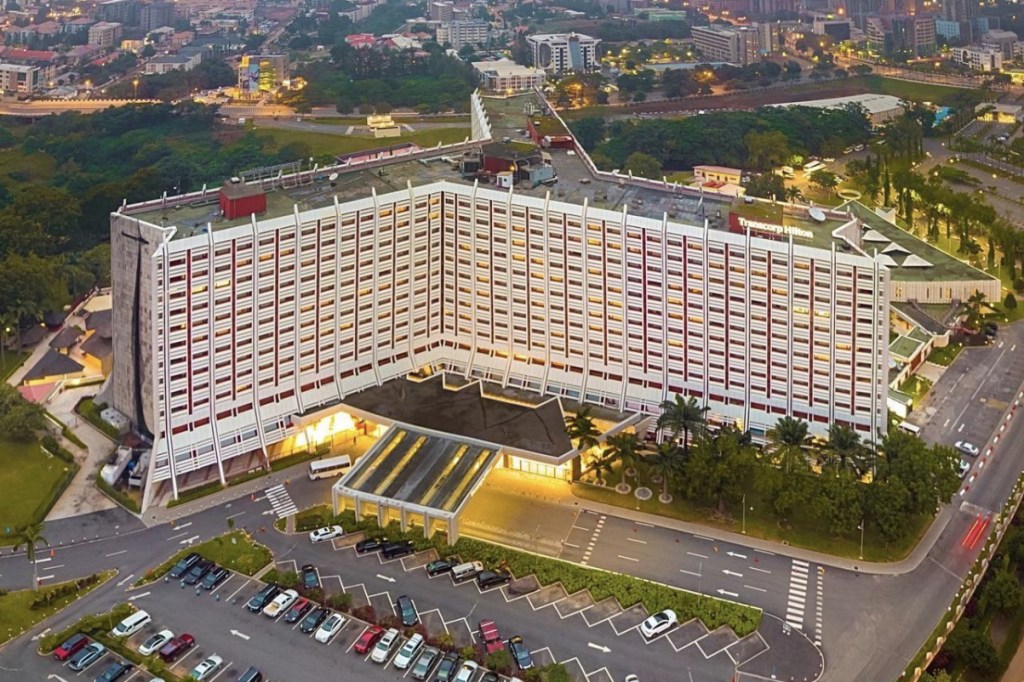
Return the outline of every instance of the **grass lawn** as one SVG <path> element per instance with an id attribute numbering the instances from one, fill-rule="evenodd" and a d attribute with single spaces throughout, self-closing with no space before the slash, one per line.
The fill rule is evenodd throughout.
<path id="1" fill-rule="evenodd" d="M 965 92 L 965 89 L 912 81 L 901 80 L 875 75 L 869 75 L 856 79 L 849 79 L 863 81 L 875 93 L 895 96 L 905 100 L 938 102 L 943 97 Z"/>
<path id="2" fill-rule="evenodd" d="M 7 536 L 7 528 L 13 530 L 38 520 L 40 507 L 49 500 L 51 492 L 62 480 L 68 471 L 69 465 L 60 459 L 44 454 L 38 442 L 26 443 L 0 440 L 0 489 L 6 493 L 0 495 L 0 545 L 13 543 L 13 539 Z"/>
<path id="3" fill-rule="evenodd" d="M 257 128 L 257 135 L 262 139 L 270 139 L 278 148 L 292 143 L 301 142 L 307 144 L 318 153 L 336 155 L 350 153 L 370 149 L 375 149 L 408 142 L 413 142 L 423 147 L 434 147 L 440 142 L 445 145 L 463 141 L 471 133 L 468 128 L 445 128 L 404 133 L 398 138 L 379 138 L 337 135 L 322 133 L 312 133 L 287 129 L 267 128 Z"/>
<path id="4" fill-rule="evenodd" d="M 147 572 L 135 585 L 141 585 L 161 577 L 170 570 L 180 558 L 191 552 L 197 552 L 226 568 L 250 576 L 256 573 L 272 561 L 273 555 L 267 547 L 254 541 L 245 531 L 235 531 L 181 550 L 176 553 L 155 569 Z"/>
<path id="5" fill-rule="evenodd" d="M 907 395 L 911 396 L 915 405 L 919 403 L 932 387 L 933 383 L 924 377 L 917 375 L 911 375 L 897 390 Z"/>
<path id="6" fill-rule="evenodd" d="M 953 360 L 959 355 L 964 346 L 960 343 L 953 342 L 942 348 L 934 348 L 926 360 L 942 366 L 947 367 L 952 364 Z"/>
<path id="7" fill-rule="evenodd" d="M 24 353 L 7 350 L 2 361 L 0 361 L 0 380 L 5 380 L 29 357 L 29 353 Z"/>
<path id="8" fill-rule="evenodd" d="M 41 591 L 23 590 L 0 595 L 0 645 L 61 610 L 103 584 L 117 573 L 114 571 L 106 571 L 101 576 L 100 581 L 77 592 L 58 599 L 48 606 L 32 610 L 29 605 L 45 590 L 57 588 L 67 583 L 59 583 L 45 586 Z"/>

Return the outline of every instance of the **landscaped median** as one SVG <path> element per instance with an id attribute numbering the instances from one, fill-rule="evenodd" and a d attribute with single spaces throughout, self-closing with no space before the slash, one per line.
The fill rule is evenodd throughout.
<path id="1" fill-rule="evenodd" d="M 56 584 L 37 590 L 25 590 L 5 593 L 0 589 L 0 645 L 24 632 L 61 610 L 98 587 L 115 575 L 116 571 L 111 570 L 76 580 Z"/>
<path id="2" fill-rule="evenodd" d="M 270 549 L 254 540 L 247 532 L 239 530 L 180 550 L 154 569 L 147 571 L 145 575 L 136 582 L 135 586 L 143 585 L 161 578 L 183 557 L 192 552 L 196 552 L 228 569 L 251 577 L 272 562 L 273 555 Z"/>
<path id="3" fill-rule="evenodd" d="M 368 536 L 386 535 L 390 540 L 407 539 L 414 542 L 418 551 L 435 548 L 440 556 L 456 554 L 466 561 L 481 561 L 488 567 L 505 566 L 517 579 L 534 575 L 541 586 L 560 583 L 569 595 L 587 589 L 596 602 L 613 596 L 625 610 L 639 602 L 651 613 L 667 608 L 673 609 L 682 623 L 696 617 L 710 630 L 727 625 L 741 638 L 756 631 L 761 619 L 761 610 L 750 606 L 695 593 L 634 577 L 581 566 L 554 558 L 537 555 L 469 538 L 461 538 L 451 547 L 444 536 L 426 539 L 418 528 L 403 534 L 396 522 L 383 529 L 370 519 L 357 521 L 350 510 L 334 516 L 325 504 L 300 512 L 296 517 L 296 532 L 304 532 L 330 524 L 340 524 L 347 533 L 364 530 Z"/>

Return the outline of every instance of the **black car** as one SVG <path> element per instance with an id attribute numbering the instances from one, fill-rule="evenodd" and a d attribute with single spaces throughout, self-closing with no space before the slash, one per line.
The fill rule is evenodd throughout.
<path id="1" fill-rule="evenodd" d="M 386 559 L 392 559 L 411 554 L 415 548 L 414 542 L 410 540 L 385 543 L 381 549 L 382 556 Z"/>
<path id="2" fill-rule="evenodd" d="M 996 336 L 998 329 L 998 324 L 994 322 L 989 321 L 984 323 L 982 331 L 987 337 L 992 338 Z"/>
<path id="3" fill-rule="evenodd" d="M 449 652 L 445 654 L 437 668 L 434 679 L 437 682 L 449 682 L 454 679 L 458 672 L 459 665 L 461 660 L 459 654 L 453 652 Z"/>
<path id="4" fill-rule="evenodd" d="M 196 552 L 192 552 L 180 559 L 170 570 L 169 577 L 176 580 L 181 578 L 197 563 L 202 559 L 202 556 Z"/>
<path id="5" fill-rule="evenodd" d="M 191 568 L 184 578 L 183 582 L 187 585 L 197 585 L 216 564 L 211 560 L 202 559 Z"/>
<path id="6" fill-rule="evenodd" d="M 318 573 L 314 565 L 310 564 L 302 566 L 302 578 L 304 589 L 319 589 L 321 585 Z"/>
<path id="7" fill-rule="evenodd" d="M 120 679 L 132 670 L 134 666 L 126 662 L 114 662 L 109 665 L 100 675 L 95 678 L 95 682 L 114 682 Z"/>
<path id="8" fill-rule="evenodd" d="M 521 636 L 514 636 L 509 641 L 509 649 L 519 669 L 524 671 L 535 667 L 531 655 Z"/>
<path id="9" fill-rule="evenodd" d="M 492 571 L 486 570 L 477 574 L 476 578 L 478 585 L 481 589 L 485 589 L 508 583 L 511 579 L 511 574 L 504 571 Z"/>
<path id="10" fill-rule="evenodd" d="M 429 576 L 434 576 L 450 572 L 453 567 L 459 564 L 459 560 L 458 557 L 453 556 L 442 559 L 440 559 L 429 562 L 425 567 L 426 571 Z"/>
<path id="11" fill-rule="evenodd" d="M 500 682 L 501 679 L 497 673 L 491 672 L 486 672 L 477 682 Z"/>
<path id="12" fill-rule="evenodd" d="M 362 554 L 370 552 L 374 552 L 380 550 L 387 542 L 387 538 L 368 538 L 355 543 L 355 549 L 358 554 Z"/>
<path id="13" fill-rule="evenodd" d="M 316 630 L 331 612 L 327 608 L 318 607 L 307 615 L 300 623 L 300 628 L 301 632 L 308 634 Z"/>
<path id="14" fill-rule="evenodd" d="M 206 590 L 212 590 L 229 577 L 230 573 L 227 569 L 216 565 L 202 578 L 201 587 Z"/>
<path id="15" fill-rule="evenodd" d="M 251 598 L 247 603 L 247 607 L 251 612 L 258 613 L 262 611 L 264 607 L 268 604 L 281 592 L 281 588 L 272 583 L 267 585 Z"/>
<path id="16" fill-rule="evenodd" d="M 419 621 L 419 616 L 412 600 L 408 595 L 403 595 L 397 598 L 396 609 L 403 625 L 409 627 L 416 625 Z"/>

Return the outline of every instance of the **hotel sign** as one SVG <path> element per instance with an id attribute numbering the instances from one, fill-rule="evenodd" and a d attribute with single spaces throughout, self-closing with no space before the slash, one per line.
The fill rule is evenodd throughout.
<path id="1" fill-rule="evenodd" d="M 814 235 L 812 231 L 800 227 L 775 224 L 752 220 L 730 213 L 729 218 L 730 232 L 744 234 L 748 233 L 755 236 L 778 240 L 790 236 L 801 239 L 813 239 Z"/>

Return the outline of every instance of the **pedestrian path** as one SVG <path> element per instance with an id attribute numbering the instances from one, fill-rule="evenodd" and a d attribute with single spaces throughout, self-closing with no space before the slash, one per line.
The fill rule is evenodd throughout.
<path id="1" fill-rule="evenodd" d="M 787 604 L 786 623 L 804 632 L 804 616 L 806 605 L 809 570 L 809 563 L 802 561 L 793 558 L 792 563 Z"/>
<path id="2" fill-rule="evenodd" d="M 283 484 L 279 484 L 265 490 L 266 497 L 270 502 L 274 512 L 278 518 L 286 517 L 297 513 L 297 507 Z"/>

